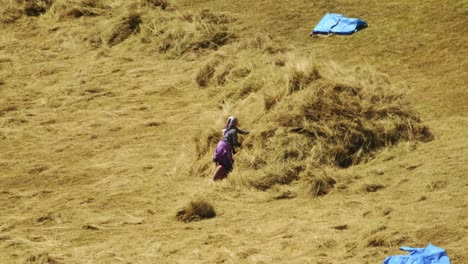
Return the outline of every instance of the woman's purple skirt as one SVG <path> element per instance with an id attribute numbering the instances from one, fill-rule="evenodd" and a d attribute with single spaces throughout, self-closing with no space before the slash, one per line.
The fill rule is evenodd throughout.
<path id="1" fill-rule="evenodd" d="M 232 152 L 232 147 L 227 143 L 223 141 L 220 141 L 217 146 L 213 155 L 213 161 L 218 163 L 223 166 L 226 171 L 227 172 L 231 171 L 233 167 L 233 161 L 234 163 Z"/>

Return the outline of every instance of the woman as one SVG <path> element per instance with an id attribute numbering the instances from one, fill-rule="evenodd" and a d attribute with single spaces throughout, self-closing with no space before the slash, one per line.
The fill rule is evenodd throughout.
<path id="1" fill-rule="evenodd" d="M 228 122 L 223 130 L 223 137 L 218 144 L 216 148 L 213 156 L 213 160 L 217 166 L 213 178 L 214 181 L 223 179 L 227 177 L 228 173 L 232 170 L 234 161 L 232 155 L 236 153 L 235 148 L 242 146 L 238 140 L 238 133 L 243 134 L 249 134 L 249 132 L 242 130 L 238 128 L 239 123 L 236 117 L 232 116 L 228 118 Z"/>

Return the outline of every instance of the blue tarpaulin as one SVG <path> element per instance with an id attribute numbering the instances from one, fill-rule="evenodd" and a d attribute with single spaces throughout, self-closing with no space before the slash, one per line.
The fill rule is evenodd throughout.
<path id="1" fill-rule="evenodd" d="M 341 14 L 327 13 L 318 23 L 313 30 L 311 34 L 341 34 L 348 35 L 353 33 L 362 28 L 367 27 L 366 21 L 360 19 L 354 18 L 348 18 Z"/>
<path id="2" fill-rule="evenodd" d="M 410 255 L 403 255 L 389 256 L 384 260 L 383 264 L 450 264 L 450 260 L 446 253 L 447 252 L 443 249 L 435 246 L 430 243 L 426 248 L 422 248 L 400 247 L 401 250 L 410 252 Z"/>

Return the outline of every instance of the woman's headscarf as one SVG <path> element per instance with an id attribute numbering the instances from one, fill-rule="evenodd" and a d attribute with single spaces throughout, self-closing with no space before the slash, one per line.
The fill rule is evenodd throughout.
<path id="1" fill-rule="evenodd" d="M 222 130 L 223 134 L 223 135 L 228 131 L 234 127 L 235 127 L 235 126 L 237 122 L 237 118 L 233 116 L 230 116 L 228 119 L 227 123 L 224 129 Z"/>

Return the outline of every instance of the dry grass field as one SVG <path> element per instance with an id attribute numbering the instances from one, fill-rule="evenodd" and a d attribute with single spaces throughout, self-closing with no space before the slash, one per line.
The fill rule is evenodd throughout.
<path id="1" fill-rule="evenodd" d="M 0 0 L 0 263 L 323 263 L 382 263 L 386 256 L 400 254 L 399 246 L 425 247 L 429 242 L 447 250 L 453 264 L 468 262 L 468 209 L 465 197 L 468 193 L 468 4 L 467 0 L 323 1 L 292 0 L 288 1 L 144 0 Z M 241 127 L 250 131 L 236 155 L 235 169 L 222 183 L 209 180 L 215 168 L 210 159 L 228 115 L 239 116 Z M 350 36 L 308 37 L 312 28 L 327 11 L 367 20 L 369 27 Z"/>

